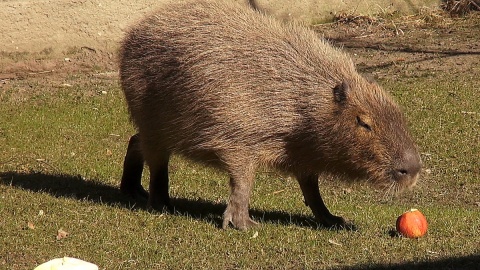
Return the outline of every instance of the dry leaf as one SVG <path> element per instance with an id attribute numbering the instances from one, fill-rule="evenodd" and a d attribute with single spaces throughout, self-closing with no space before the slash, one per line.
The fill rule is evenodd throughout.
<path id="1" fill-rule="evenodd" d="M 111 156 L 112 155 L 112 151 L 110 149 L 106 149 L 106 154 L 107 156 Z"/>
<path id="2" fill-rule="evenodd" d="M 272 194 L 275 195 L 283 192 L 287 189 L 281 189 L 283 190 L 278 190 L 273 192 Z"/>
<path id="3" fill-rule="evenodd" d="M 27 222 L 29 223 L 27 225 L 29 229 L 34 230 L 35 229 L 35 225 L 31 222 Z"/>
<path id="4" fill-rule="evenodd" d="M 251 238 L 252 239 L 259 237 L 258 236 L 258 231 L 255 231 L 255 232 Z"/>
<path id="5" fill-rule="evenodd" d="M 331 244 L 339 246 L 343 246 L 341 244 L 331 239 L 330 239 L 327 241 Z"/>
<path id="6" fill-rule="evenodd" d="M 62 229 L 59 229 L 57 232 L 57 240 L 60 240 L 67 237 L 70 234 Z"/>

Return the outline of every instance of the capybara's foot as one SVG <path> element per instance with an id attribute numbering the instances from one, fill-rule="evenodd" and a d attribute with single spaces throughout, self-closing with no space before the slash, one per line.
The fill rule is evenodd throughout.
<path id="1" fill-rule="evenodd" d="M 134 199 L 134 200 L 146 203 L 148 199 L 149 195 L 147 191 L 140 185 L 135 187 L 131 187 L 122 185 L 120 188 L 121 193 Z"/>
<path id="2" fill-rule="evenodd" d="M 147 204 L 147 208 L 150 210 L 161 212 L 166 212 L 173 213 L 174 211 L 174 209 L 170 202 L 170 200 L 169 198 L 162 200 L 157 199 L 150 196 Z"/>
<path id="3" fill-rule="evenodd" d="M 343 218 L 343 217 L 331 215 L 327 218 L 321 218 L 323 219 L 318 221 L 324 226 L 328 228 L 340 229 L 349 230 L 356 230 L 356 226 L 351 222 Z"/>
<path id="4" fill-rule="evenodd" d="M 240 211 L 232 206 L 228 205 L 226 210 L 225 213 L 224 211 L 222 228 L 224 229 L 228 228 L 228 227 L 230 223 L 236 228 L 243 231 L 256 226 L 259 224 L 253 220 L 249 217 L 248 210 Z"/>

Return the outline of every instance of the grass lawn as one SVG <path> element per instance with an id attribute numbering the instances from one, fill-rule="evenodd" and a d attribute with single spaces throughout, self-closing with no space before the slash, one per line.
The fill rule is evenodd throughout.
<path id="1" fill-rule="evenodd" d="M 317 226 L 309 209 L 303 203 L 303 198 L 295 180 L 270 171 L 259 171 L 252 198 L 251 215 L 262 225 L 246 232 L 220 229 L 221 217 L 229 193 L 227 177 L 224 173 L 175 157 L 171 163 L 171 193 L 176 214 L 153 213 L 121 195 L 118 188 L 128 139 L 135 132 L 130 124 L 116 74 L 100 73 L 75 74 L 38 74 L 7 81 L 0 88 L 0 269 L 30 269 L 50 259 L 66 256 L 79 258 L 99 265 L 101 269 L 381 269 L 480 269 L 480 75 L 472 73 L 450 75 L 442 73 L 396 78 L 383 77 L 379 82 L 393 94 L 404 109 L 415 137 L 421 150 L 424 167 L 420 181 L 415 189 L 395 198 L 387 197 L 363 183 L 347 185 L 330 176 L 321 179 L 322 193 L 331 212 L 355 221 L 358 231 L 336 231 Z M 430 229 L 424 238 L 408 239 L 396 236 L 393 232 L 397 216 L 411 208 L 418 208 L 426 215 Z M 66 237 L 58 237 L 59 230 L 69 233 Z M 147 187 L 148 174 L 143 178 Z"/>

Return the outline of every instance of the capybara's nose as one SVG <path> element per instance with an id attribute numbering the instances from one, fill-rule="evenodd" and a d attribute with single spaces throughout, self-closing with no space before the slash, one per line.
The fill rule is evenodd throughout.
<path id="1" fill-rule="evenodd" d="M 421 170 L 422 164 L 419 154 L 416 150 L 407 150 L 399 160 L 395 169 L 395 180 L 403 185 L 410 186 L 414 185 L 417 180 Z"/>

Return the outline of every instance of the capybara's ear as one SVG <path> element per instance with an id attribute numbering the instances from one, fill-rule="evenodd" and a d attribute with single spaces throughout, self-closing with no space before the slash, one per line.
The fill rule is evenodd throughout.
<path id="1" fill-rule="evenodd" d="M 343 81 L 337 84 L 333 89 L 333 94 L 335 102 L 342 104 L 343 104 L 346 102 L 348 93 L 350 89 L 349 85 L 348 84 L 344 79 Z"/>

